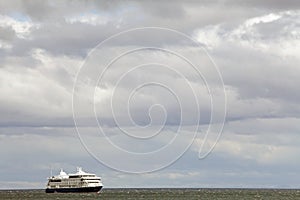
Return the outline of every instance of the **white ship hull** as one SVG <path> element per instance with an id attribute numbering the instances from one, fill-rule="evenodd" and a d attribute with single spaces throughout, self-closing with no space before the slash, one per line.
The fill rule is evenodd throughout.
<path id="1" fill-rule="evenodd" d="M 46 193 L 55 193 L 53 192 L 62 193 L 74 193 L 91 192 L 100 192 L 103 186 L 99 186 L 97 187 L 87 187 L 71 188 L 52 188 L 54 189 L 48 188 L 46 189 Z"/>

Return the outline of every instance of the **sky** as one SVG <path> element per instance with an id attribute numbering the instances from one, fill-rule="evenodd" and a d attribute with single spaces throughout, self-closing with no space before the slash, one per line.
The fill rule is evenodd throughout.
<path id="1" fill-rule="evenodd" d="M 82 0 L 64 1 L 14 0 L 10 1 L 0 0 L 0 185 L 0 189 L 44 188 L 51 170 L 56 174 L 62 168 L 69 173 L 74 172 L 77 166 L 101 176 L 105 187 L 208 187 L 225 188 L 229 187 L 254 188 L 300 188 L 300 92 L 300 1 L 296 0 L 227 0 L 207 1 L 86 1 Z"/>

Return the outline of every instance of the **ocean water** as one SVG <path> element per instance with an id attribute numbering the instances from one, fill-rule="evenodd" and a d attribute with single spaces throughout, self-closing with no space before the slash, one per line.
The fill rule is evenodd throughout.
<path id="1" fill-rule="evenodd" d="M 165 200 L 172 200 L 181 199 L 188 200 L 199 199 L 203 200 L 210 199 L 216 200 L 221 199 L 229 200 L 262 199 L 275 199 L 286 200 L 284 199 L 293 200 L 300 199 L 300 190 L 276 189 L 103 189 L 101 193 L 59 193 L 47 194 L 42 190 L 0 190 L 0 200 L 13 199 L 18 199 L 23 200 L 27 199 L 34 200 L 45 200 L 52 199 L 56 200 L 97 199 L 102 199 L 107 200 L 114 199 L 122 199 L 131 200 L 135 199 L 150 200 L 156 199 Z"/>

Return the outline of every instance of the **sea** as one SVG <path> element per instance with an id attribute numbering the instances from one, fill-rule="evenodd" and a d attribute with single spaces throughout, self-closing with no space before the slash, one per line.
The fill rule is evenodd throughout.
<path id="1" fill-rule="evenodd" d="M 251 199 L 261 200 L 259 199 L 266 200 L 268 199 L 273 200 L 300 200 L 300 189 L 216 189 L 176 188 L 151 189 L 151 188 L 144 189 L 138 188 L 140 189 L 107 189 L 105 188 L 99 193 L 47 193 L 43 190 L 0 190 L 0 199 L 3 200 L 9 199 L 32 200 L 65 200 L 88 199 L 119 200 L 117 199 L 132 200 L 138 199 L 145 200 L 178 200 L 176 199 L 191 200 L 195 199 L 204 200 L 243 200 Z"/>

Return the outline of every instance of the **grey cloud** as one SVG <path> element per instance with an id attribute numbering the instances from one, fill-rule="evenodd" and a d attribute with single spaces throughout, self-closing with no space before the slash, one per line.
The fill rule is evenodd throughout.
<path id="1" fill-rule="evenodd" d="M 24 53 L 33 48 L 43 48 L 55 54 L 69 54 L 85 56 L 88 50 L 114 33 L 131 28 L 147 26 L 158 26 L 176 29 L 184 32 L 188 34 L 192 34 L 195 27 L 221 23 L 228 20 L 233 21 L 240 20 L 246 17 L 254 16 L 257 14 L 250 10 L 245 10 L 241 12 L 239 8 L 223 5 L 217 6 L 209 4 L 206 8 L 200 4 L 193 2 L 188 3 L 174 2 L 171 5 L 165 1 L 159 3 L 144 3 L 132 1 L 127 4 L 115 1 L 113 3 L 101 2 L 95 4 L 89 1 L 72 1 L 70 5 L 65 2 L 61 2 L 57 4 L 52 3 L 49 1 L 31 1 L 26 4 L 20 1 L 16 1 L 16 8 L 23 12 L 24 17 L 28 16 L 32 19 L 34 23 L 40 21 L 42 24 L 40 28 L 32 32 L 30 41 L 21 39 L 15 41 L 12 52 L 18 55 L 23 52 Z M 116 13 L 109 15 L 109 20 L 107 24 L 94 26 L 86 24 L 78 23 L 72 24 L 66 23 L 66 19 L 70 17 L 77 16 L 81 12 L 105 15 L 110 12 Z M 9 13 L 10 6 L 3 2 L 3 8 L 7 8 L 9 10 L 4 12 Z M 118 16 L 118 12 L 123 15 Z M 230 14 L 227 13 L 230 9 Z M 151 35 L 147 37 L 151 38 Z"/>
<path id="2" fill-rule="evenodd" d="M 125 2 L 117 0 L 115 1 L 108 1 L 102 0 L 98 1 L 84 0 L 81 1 L 77 0 L 70 0 L 61 2 L 56 0 L 55 1 L 47 0 L 43 1 L 35 0 L 30 0 L 26 2 L 26 3 L 20 0 L 15 0 L 11 1 L 0 1 L 0 12 L 5 14 L 12 15 L 17 11 L 17 12 L 25 17 L 28 17 L 35 22 L 52 22 L 63 21 L 66 17 L 79 16 L 83 13 L 94 13 L 92 12 L 101 13 L 105 13 L 116 14 L 126 6 L 130 7 L 131 4 L 137 4 L 134 1 L 131 3 L 127 1 Z"/>
<path id="3" fill-rule="evenodd" d="M 104 175 L 107 186 L 134 186 L 156 186 L 159 181 L 164 186 L 181 186 L 198 187 L 204 186 L 227 187 L 296 187 L 299 179 L 299 161 L 298 157 L 300 96 L 298 91 L 299 79 L 299 62 L 298 50 L 299 30 L 298 15 L 299 1 L 255 1 L 229 1 L 192 1 L 154 2 L 128 1 L 63 1 L 0 1 L 0 11 L 2 15 L 8 15 L 20 21 L 24 20 L 37 25 L 25 38 L 16 37 L 15 31 L 9 26 L 0 28 L 0 39 L 11 45 L 13 49 L 5 48 L 0 51 L 1 64 L 0 71 L 0 137 L 1 161 L 0 174 L 4 181 L 34 187 L 31 183 L 37 183 L 40 187 L 44 187 L 44 179 L 49 173 L 49 166 L 54 163 L 56 168 L 64 167 L 71 172 L 78 164 Z M 160 26 L 179 30 L 197 39 L 197 32 L 206 33 L 200 42 L 205 45 L 216 62 L 223 76 L 228 98 L 228 114 L 224 133 L 215 151 L 207 158 L 199 161 L 196 156 L 200 147 L 195 144 L 171 167 L 151 175 L 133 176 L 111 171 L 91 158 L 81 145 L 77 137 L 72 116 L 72 90 L 76 73 L 90 49 L 111 35 L 127 29 L 142 26 Z M 156 52 L 151 56 L 144 52 L 135 57 L 120 63 L 107 78 L 107 85 L 103 86 L 99 106 L 99 118 L 103 123 L 106 133 L 123 147 L 136 148 L 130 141 L 120 138 L 120 133 L 114 129 L 116 124 L 107 111 L 110 105 L 104 98 L 111 87 L 110 83 L 121 74 L 121 69 L 127 71 L 133 64 L 147 62 L 156 55 L 158 61 L 174 65 L 180 63 L 175 59 Z M 169 116 L 167 120 L 168 127 L 165 131 L 173 133 L 179 121 L 178 108 L 174 100 L 158 89 L 139 94 L 132 105 L 132 118 L 141 126 L 149 123 L 148 107 L 157 102 L 166 105 Z M 184 103 L 192 113 L 194 107 L 180 77 L 162 70 L 154 70 L 147 73 L 134 74 L 121 84 L 117 104 L 124 107 L 124 95 L 139 80 L 162 80 L 178 89 L 185 98 Z M 197 90 L 201 105 L 201 125 L 209 123 L 210 109 L 201 81 L 191 71 L 185 70 L 185 74 Z M 165 40 L 152 33 L 143 35 L 142 45 L 151 45 L 153 37 L 158 44 L 179 50 L 187 46 L 170 36 Z M 142 39 L 138 37 L 126 38 L 106 46 L 106 51 L 102 56 L 108 58 L 120 49 L 125 48 L 135 40 Z M 73 17 L 81 17 L 87 14 L 93 14 L 106 17 L 104 23 L 92 24 L 78 21 L 72 23 L 68 21 Z M 97 135 L 98 130 L 94 125 L 94 115 L 83 116 L 79 119 L 83 121 L 80 128 L 89 134 Z M 272 13 L 280 16 L 279 20 L 253 24 L 248 27 L 244 24 L 249 18 L 265 16 Z M 203 67 L 203 72 L 214 87 L 220 87 L 208 69 Z M 92 78 L 98 75 L 97 68 L 89 71 Z M 159 146 L 160 142 L 146 144 L 153 148 Z M 153 116 L 161 117 L 161 112 L 156 111 Z M 84 96 L 85 103 L 91 102 L 88 96 Z M 219 90 L 212 94 L 218 98 Z M 0 188 L 4 187 L 5 183 L 0 182 Z M 110 148 L 101 147 L 105 152 Z M 84 88 L 87 93 L 92 88 Z M 139 166 L 144 163 L 132 163 Z M 112 154 L 106 153 L 113 159 Z M 88 108 L 83 105 L 82 110 Z"/>
<path id="4" fill-rule="evenodd" d="M 298 9 L 300 6 L 300 5 L 299 1 L 295 0 L 289 0 L 285 1 L 277 0 L 265 0 L 261 1 L 257 0 L 240 0 L 236 1 L 230 0 L 226 0 L 225 2 L 230 4 L 234 4 L 240 6 L 248 7 L 249 6 L 255 7 L 263 9 L 274 9 L 278 10 L 293 9 Z"/>
<path id="5" fill-rule="evenodd" d="M 103 27 L 97 27 L 89 25 L 83 24 L 73 24 L 73 25 L 63 22 L 59 25 L 51 23 L 43 26 L 39 29 L 32 32 L 33 40 L 20 39 L 16 41 L 14 46 L 11 52 L 12 55 L 22 55 L 27 54 L 33 49 L 38 48 L 46 50 L 54 55 L 71 55 L 79 56 L 83 58 L 87 55 L 88 50 L 96 46 L 100 42 L 107 38 L 111 33 L 112 28 L 107 27 L 106 31 L 103 31 Z"/>
<path id="6" fill-rule="evenodd" d="M 280 123 L 272 121 L 262 121 L 257 128 L 264 127 L 263 136 L 265 140 L 261 140 L 261 134 L 257 134 L 250 136 L 248 134 L 238 135 L 240 131 L 245 131 L 245 126 L 255 124 L 255 122 L 237 123 L 230 124 L 225 131 L 222 139 L 215 152 L 205 159 L 201 160 L 197 159 L 197 149 L 199 148 L 196 143 L 194 149 L 186 152 L 183 157 L 176 162 L 169 168 L 153 173 L 137 175 L 125 174 L 109 170 L 105 167 L 92 159 L 82 147 L 73 129 L 63 128 L 38 128 L 36 131 L 35 128 L 25 129 L 18 129 L 22 132 L 36 132 L 36 134 L 25 134 L 6 136 L 0 135 L 0 141 L 1 147 L 5 147 L 5 151 L 1 151 L 1 159 L 6 162 L 1 162 L 1 168 L 2 180 L 6 182 L 19 181 L 39 182 L 38 188 L 43 188 L 46 183 L 46 177 L 49 176 L 51 165 L 55 174 L 60 168 L 64 168 L 67 172 L 72 172 L 78 164 L 82 166 L 87 170 L 94 172 L 102 176 L 105 183 L 106 187 L 117 187 L 125 184 L 132 187 L 160 187 L 164 186 L 179 187 L 253 187 L 257 186 L 262 187 L 292 187 L 296 186 L 299 160 L 294 159 L 294 162 L 282 162 L 285 160 L 296 158 L 297 152 L 290 154 L 279 154 L 273 155 L 278 161 L 274 163 L 270 162 L 262 163 L 256 161 L 255 155 L 268 154 L 270 150 L 274 150 L 284 144 L 292 149 L 291 142 L 299 150 L 297 143 L 299 139 L 296 133 L 287 132 L 284 136 L 280 134 L 285 130 L 286 122 Z M 277 132 L 275 136 L 272 133 L 272 126 L 267 131 L 266 124 L 271 123 L 277 124 L 276 128 Z M 7 128 L 6 132 L 19 132 L 18 130 Z M 239 145 L 243 145 L 243 151 L 238 151 Z M 163 176 L 163 182 L 158 185 L 156 184 Z M 3 188 L 7 183 L 1 182 L 0 187 Z M 16 173 L 18 178 L 11 176 L 10 173 Z M 16 146 L 22 147 L 22 152 L 16 149 Z M 257 148 L 256 144 L 261 144 L 261 149 Z M 56 132 L 55 138 L 50 132 Z M 293 123 L 298 123 L 296 119 Z M 289 169 L 289 173 L 284 172 Z M 130 180 L 135 183 L 130 184 Z M 35 173 L 31 174 L 34 169 Z M 102 151 L 106 154 L 110 153 Z M 254 152 L 260 151 L 258 154 Z M 3 127 L 0 131 L 3 132 Z"/>
<path id="7" fill-rule="evenodd" d="M 15 32 L 12 28 L 6 27 L 8 28 L 0 27 L 0 39 L 6 41 L 6 42 L 11 41 L 15 38 Z"/>

